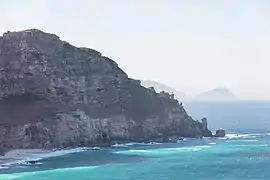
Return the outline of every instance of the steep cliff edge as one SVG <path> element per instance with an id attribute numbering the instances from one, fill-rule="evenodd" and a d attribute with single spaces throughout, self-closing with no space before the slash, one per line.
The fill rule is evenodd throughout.
<path id="1" fill-rule="evenodd" d="M 145 141 L 162 136 L 169 136 L 174 135 L 188 137 L 201 137 L 208 130 L 203 123 L 193 120 L 173 97 L 167 93 L 157 93 L 152 89 L 145 88 L 140 85 L 140 81 L 129 78 L 125 72 L 118 67 L 117 63 L 94 50 L 86 48 L 77 48 L 64 41 L 60 40 L 58 36 L 34 29 L 24 31 L 4 33 L 3 37 L 0 37 L 0 143 L 3 148 L 41 148 L 64 147 L 86 146 L 108 144 L 114 141 L 128 140 L 133 141 Z"/>

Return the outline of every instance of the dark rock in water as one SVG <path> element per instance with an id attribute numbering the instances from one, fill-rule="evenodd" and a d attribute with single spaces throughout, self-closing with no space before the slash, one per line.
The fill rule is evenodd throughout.
<path id="1" fill-rule="evenodd" d="M 94 147 L 90 149 L 96 151 L 101 149 L 99 148 L 101 147 Z"/>
<path id="2" fill-rule="evenodd" d="M 31 165 L 37 164 L 39 162 L 35 160 L 29 160 L 31 161 L 27 161 L 26 164 Z"/>
<path id="3" fill-rule="evenodd" d="M 16 32 L 6 32 L 0 40 L 0 141 L 13 148 L 62 148 L 71 147 L 104 146 L 113 142 L 132 141 L 147 142 L 161 134 L 166 134 L 167 137 L 175 136 L 182 137 L 200 137 L 210 135 L 206 124 L 196 121 L 186 113 L 184 108 L 173 95 L 165 92 L 156 93 L 154 89 L 149 89 L 140 85 L 140 81 L 132 79 L 120 68 L 116 62 L 96 51 L 88 48 L 79 48 L 59 39 L 56 35 L 43 32 L 35 29 Z M 165 136 L 164 141 L 168 141 Z"/>
<path id="4" fill-rule="evenodd" d="M 205 137 L 212 137 L 213 136 L 212 133 L 208 128 L 207 118 L 204 118 L 200 121 L 202 121 L 202 133 L 204 134 L 201 134 Z"/>
<path id="5" fill-rule="evenodd" d="M 169 141 L 167 142 L 172 143 L 177 143 L 181 141 L 184 141 L 184 138 L 182 137 L 175 136 L 171 136 L 170 138 L 169 136 Z"/>
<path id="6" fill-rule="evenodd" d="M 205 130 L 207 131 L 203 131 L 203 137 L 213 137 L 212 132 L 209 130 Z"/>
<path id="7" fill-rule="evenodd" d="M 179 141 L 184 141 L 185 139 L 183 137 L 179 137 L 178 140 Z"/>
<path id="8" fill-rule="evenodd" d="M 151 138 L 150 144 L 153 143 L 176 143 L 180 141 L 183 141 L 184 139 L 183 137 L 173 136 L 168 136 L 170 137 L 166 136 L 161 136 L 163 137 L 152 139 Z"/>
<path id="9" fill-rule="evenodd" d="M 217 137 L 225 137 L 226 135 L 226 134 L 225 130 L 221 129 L 220 129 L 218 130 L 217 130 L 214 136 Z"/>

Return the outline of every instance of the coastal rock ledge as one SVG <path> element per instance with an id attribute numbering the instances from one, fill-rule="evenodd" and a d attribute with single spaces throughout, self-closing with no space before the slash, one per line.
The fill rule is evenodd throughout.
<path id="1" fill-rule="evenodd" d="M 22 31 L 4 33 L 3 37 L 0 36 L 0 141 L 2 149 L 27 148 L 59 148 L 83 146 L 95 146 L 108 145 L 114 142 L 133 141 L 148 141 L 163 136 L 192 137 L 199 138 L 203 136 L 213 136 L 207 127 L 206 119 L 201 122 L 193 120 L 186 112 L 182 105 L 171 94 L 164 92 L 157 94 L 153 88 L 147 89 L 140 85 L 140 81 L 129 78 L 127 74 L 119 68 L 116 62 L 92 49 L 75 47 L 68 43 L 60 40 L 58 36 L 33 29 Z"/>

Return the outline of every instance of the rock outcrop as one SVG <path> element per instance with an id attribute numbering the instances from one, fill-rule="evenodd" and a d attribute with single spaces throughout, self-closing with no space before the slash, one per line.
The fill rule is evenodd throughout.
<path id="1" fill-rule="evenodd" d="M 226 134 L 225 130 L 221 129 L 218 129 L 215 134 L 214 137 L 225 137 L 226 135 Z"/>
<path id="2" fill-rule="evenodd" d="M 208 128 L 207 118 L 204 118 L 200 121 L 202 121 L 202 129 L 201 127 L 202 131 L 202 135 L 205 137 L 212 137 L 213 136 L 212 133 Z"/>
<path id="3" fill-rule="evenodd" d="M 44 148 L 106 145 L 116 141 L 147 141 L 161 136 L 166 137 L 172 136 L 195 137 L 209 136 L 207 124 L 192 119 L 186 112 L 182 105 L 169 94 L 164 92 L 156 93 L 154 89 L 148 89 L 141 86 L 140 81 L 131 79 L 113 60 L 92 49 L 75 47 L 64 41 L 60 40 L 58 36 L 33 29 L 24 31 L 4 33 L 3 37 L 0 37 L 0 142 L 2 147 L 6 149 L 17 148 Z"/>

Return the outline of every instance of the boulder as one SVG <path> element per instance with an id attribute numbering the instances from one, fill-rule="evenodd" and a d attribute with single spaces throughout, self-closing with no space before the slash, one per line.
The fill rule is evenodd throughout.
<path id="1" fill-rule="evenodd" d="M 218 129 L 215 134 L 215 137 L 225 137 L 226 135 L 226 134 L 225 130 L 221 129 Z"/>
<path id="2" fill-rule="evenodd" d="M 213 137 L 212 132 L 211 131 L 207 129 L 208 130 L 203 131 L 203 135 L 202 133 L 203 137 Z"/>

